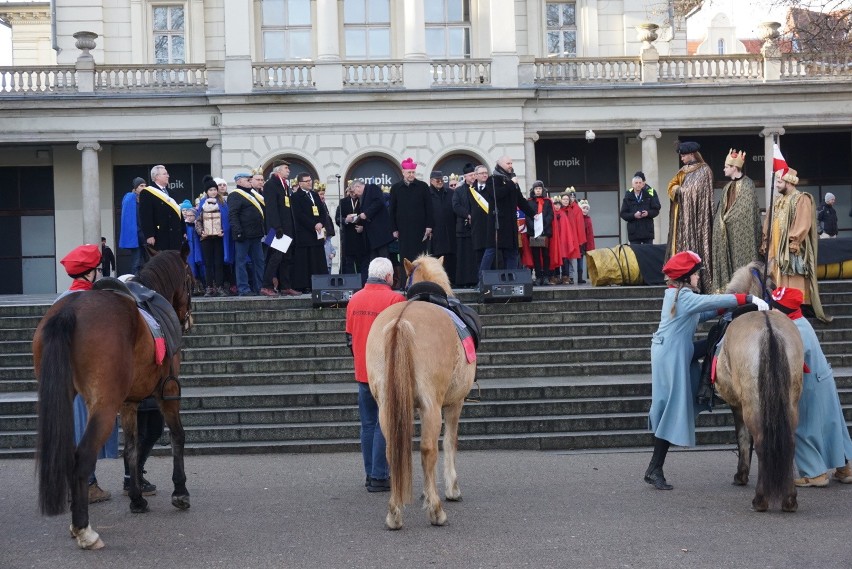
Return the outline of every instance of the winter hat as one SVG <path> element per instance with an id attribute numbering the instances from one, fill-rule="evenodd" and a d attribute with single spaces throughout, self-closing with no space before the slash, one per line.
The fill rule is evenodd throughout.
<path id="1" fill-rule="evenodd" d="M 702 261 L 700 256 L 694 252 L 690 251 L 683 251 L 673 256 L 664 265 L 662 271 L 669 279 L 686 281 L 691 275 L 700 269 L 702 265 Z"/>
<path id="2" fill-rule="evenodd" d="M 188 209 L 192 209 L 193 207 L 191 202 L 187 199 L 185 199 L 179 206 L 180 210 Z"/>
<path id="3" fill-rule="evenodd" d="M 700 146 L 697 142 L 691 141 L 686 141 L 678 144 L 677 149 L 678 154 L 682 155 L 694 153 L 700 151 Z"/>
<path id="4" fill-rule="evenodd" d="M 135 188 L 139 186 L 141 184 L 146 184 L 146 182 L 144 178 L 140 177 L 135 177 L 132 183 L 132 187 Z"/>
<path id="5" fill-rule="evenodd" d="M 825 194 L 824 200 L 826 204 L 830 203 L 828 202 L 835 199 L 835 195 L 833 193 L 829 192 Z"/>
<path id="6" fill-rule="evenodd" d="M 205 175 L 202 180 L 202 189 L 204 193 L 211 188 L 217 189 L 218 184 L 213 177 L 209 175 Z"/>
<path id="7" fill-rule="evenodd" d="M 638 171 L 634 174 L 634 178 L 637 177 L 641 178 L 643 182 L 646 181 L 646 177 L 643 171 Z"/>

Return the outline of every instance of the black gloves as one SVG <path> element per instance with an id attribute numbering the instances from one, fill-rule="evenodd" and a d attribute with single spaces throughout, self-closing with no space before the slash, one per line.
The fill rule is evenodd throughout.
<path id="1" fill-rule="evenodd" d="M 277 239 L 281 239 L 282 238 L 284 234 L 283 229 L 279 229 L 281 228 L 275 230 L 275 236 Z"/>

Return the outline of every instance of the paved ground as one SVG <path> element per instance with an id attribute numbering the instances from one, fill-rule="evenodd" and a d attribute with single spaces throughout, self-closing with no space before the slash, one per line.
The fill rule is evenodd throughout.
<path id="1" fill-rule="evenodd" d="M 101 484 L 115 493 L 112 501 L 91 506 L 92 521 L 108 546 L 99 552 L 80 551 L 68 535 L 69 515 L 43 519 L 37 512 L 33 461 L 27 460 L 0 461 L 0 568 L 132 568 L 136 567 L 225 568 L 503 567 L 680 568 L 849 567 L 852 551 L 849 514 L 852 507 L 852 485 L 831 484 L 827 489 L 801 489 L 799 513 L 752 513 L 749 508 L 754 487 L 731 486 L 736 457 L 730 451 L 671 452 L 666 471 L 675 491 L 657 492 L 640 480 L 650 455 L 646 452 L 552 453 L 510 451 L 461 453 L 459 465 L 464 502 L 446 504 L 449 526 L 432 528 L 417 504 L 407 507 L 402 531 L 390 532 L 383 528 L 387 494 L 368 494 L 363 487 L 359 454 L 188 457 L 187 465 L 193 508 L 183 513 L 170 506 L 170 459 L 151 458 L 148 477 L 168 490 L 150 499 L 150 514 L 130 515 L 126 498 L 120 495 L 121 466 L 118 460 L 101 460 L 98 470 Z"/>

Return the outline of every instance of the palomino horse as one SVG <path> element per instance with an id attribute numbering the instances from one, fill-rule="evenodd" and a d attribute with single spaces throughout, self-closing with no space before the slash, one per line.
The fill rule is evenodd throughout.
<path id="1" fill-rule="evenodd" d="M 373 323 L 367 342 L 367 369 L 371 391 L 379 406 L 379 420 L 387 442 L 387 453 L 391 478 L 391 489 L 386 524 L 389 529 L 401 529 L 403 506 L 412 501 L 412 453 L 414 430 L 414 408 L 418 409 L 421 422 L 420 452 L 424 476 L 424 506 L 433 525 L 444 525 L 447 520 L 437 489 L 436 467 L 443 412 L 446 425 L 444 437 L 444 478 L 446 499 L 454 502 L 461 499 L 455 466 L 459 420 L 465 396 L 469 393 L 474 380 L 476 362 L 469 363 L 451 316 L 441 307 L 426 302 L 412 301 L 393 305 L 382 312 Z M 412 263 L 404 261 L 410 284 L 428 280 L 439 285 L 451 297 L 450 285 L 441 260 L 421 255 Z"/>
<path id="2" fill-rule="evenodd" d="M 69 294 L 52 306 L 38 325 L 33 340 L 33 355 L 38 387 L 38 436 L 36 457 L 38 464 L 40 510 L 45 515 L 57 515 L 65 512 L 70 485 L 72 520 L 70 531 L 82 549 L 100 549 L 105 545 L 89 523 L 87 482 L 94 469 L 98 452 L 112 431 L 116 414 L 120 409 L 131 478 L 129 494 L 131 512 L 140 513 L 148 509 L 139 487 L 137 440 L 137 405 L 143 399 L 155 393 L 170 430 L 174 466 L 172 504 L 182 511 L 190 507 L 184 468 L 184 432 L 179 416 L 179 387 L 176 381 L 180 362 L 180 351 L 156 364 L 154 338 L 134 301 L 125 295 L 105 290 L 94 290 Z M 172 305 L 185 331 L 190 325 L 191 275 L 186 264 L 187 248 L 181 252 L 167 251 L 156 254 L 140 271 L 137 281 L 160 294 Z M 76 391 L 84 398 L 88 411 L 88 424 L 78 447 L 74 445 L 73 399 Z"/>
<path id="3" fill-rule="evenodd" d="M 793 512 L 797 510 L 797 493 L 793 479 L 793 461 L 795 454 L 795 432 L 798 421 L 798 403 L 802 389 L 804 353 L 800 332 L 783 312 L 750 312 L 738 317 L 728 326 L 716 365 L 716 386 L 721 396 L 730 406 L 734 416 L 739 455 L 734 484 L 747 485 L 750 470 L 752 438 L 758 457 L 758 478 L 752 506 L 755 511 L 767 511 L 771 500 L 780 499 L 782 511 Z M 727 291 L 762 296 L 764 287 L 760 281 L 761 263 L 753 263 L 740 269 L 733 275 Z"/>

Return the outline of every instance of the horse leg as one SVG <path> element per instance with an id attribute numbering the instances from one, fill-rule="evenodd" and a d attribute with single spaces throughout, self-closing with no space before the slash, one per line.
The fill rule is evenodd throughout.
<path id="1" fill-rule="evenodd" d="M 138 424 L 138 404 L 134 402 L 125 402 L 122 406 L 121 411 L 122 429 L 124 433 L 124 459 L 126 470 L 129 475 L 128 495 L 130 499 L 130 512 L 135 513 L 145 513 L 149 511 L 147 500 L 142 495 L 140 486 Z"/>
<path id="2" fill-rule="evenodd" d="M 88 496 L 88 481 L 95 469 L 98 454 L 101 448 L 109 437 L 113 427 L 115 414 L 101 409 L 90 412 L 85 432 L 75 452 L 75 463 L 72 476 L 72 501 L 71 505 L 72 519 L 70 531 L 80 548 L 94 550 L 103 548 L 105 544 L 90 526 Z"/>
<path id="3" fill-rule="evenodd" d="M 421 441 L 420 445 L 421 459 L 424 476 L 424 506 L 426 510 L 431 524 L 441 526 L 447 522 L 447 516 L 443 510 L 436 483 L 436 469 L 438 454 L 438 443 L 441 427 L 441 408 L 433 404 L 426 409 L 421 409 Z"/>
<path id="4" fill-rule="evenodd" d="M 168 400 L 159 403 L 170 432 L 173 460 L 173 473 L 172 478 L 174 489 L 171 499 L 172 505 L 181 510 L 186 510 L 190 508 L 190 496 L 186 486 L 186 477 L 184 463 L 185 432 L 179 416 L 180 400 Z M 175 396 L 177 390 L 175 387 Z"/>
<path id="5" fill-rule="evenodd" d="M 746 485 L 749 479 L 751 458 L 751 436 L 744 422 L 742 408 L 738 406 L 732 406 L 732 411 L 734 419 L 738 451 L 738 462 L 737 471 L 734 477 L 733 485 Z"/>
<path id="6" fill-rule="evenodd" d="M 759 450 L 757 451 L 758 459 L 758 476 L 755 493 L 755 496 L 752 502 L 753 510 L 757 512 L 764 512 L 768 510 L 768 499 L 766 495 L 765 488 L 764 456 L 760 450 L 760 439 L 763 435 L 761 434 L 755 437 L 755 448 Z"/>
<path id="7" fill-rule="evenodd" d="M 461 399 L 458 403 L 447 406 L 444 410 L 444 416 L 445 428 L 443 444 L 444 456 L 444 468 L 445 498 L 449 501 L 460 501 L 462 498 L 457 478 L 455 466 L 455 458 L 457 450 L 459 421 L 463 403 Z"/>

